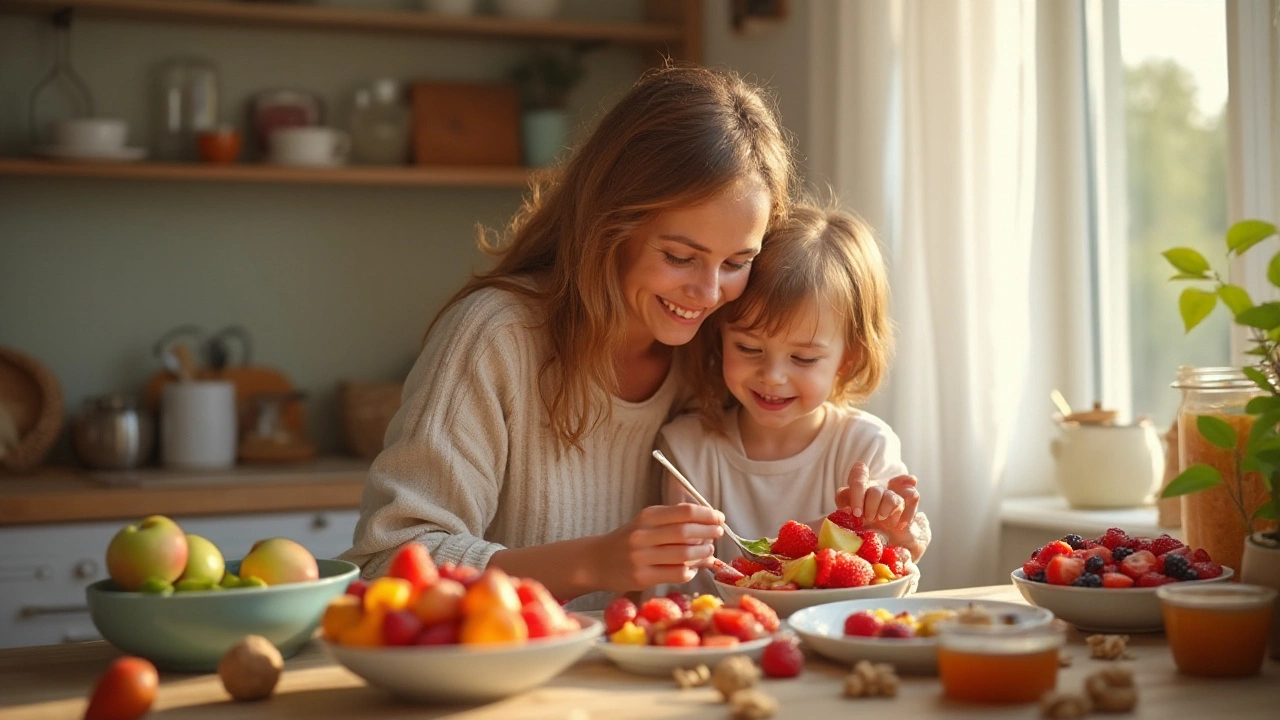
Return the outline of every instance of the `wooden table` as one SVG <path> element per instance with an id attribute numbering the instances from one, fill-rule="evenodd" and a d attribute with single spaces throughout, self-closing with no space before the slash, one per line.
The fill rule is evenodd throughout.
<path id="1" fill-rule="evenodd" d="M 543 687 L 503 701 L 479 706 L 437 707 L 400 704 L 332 662 L 312 644 L 289 661 L 274 697 L 261 703 L 233 704 L 216 675 L 162 674 L 160 693 L 150 716 L 158 718 L 464 718 L 471 720 L 498 718 L 581 720 L 608 718 L 720 718 L 729 716 L 715 689 L 678 690 L 672 681 L 624 674 L 598 656 L 589 656 Z M 1268 660 L 1260 677 L 1213 681 L 1177 675 L 1162 635 L 1139 635 L 1129 642 L 1134 659 L 1117 663 L 1134 670 L 1139 688 L 1139 707 L 1132 717 L 1169 718 L 1275 718 L 1280 716 L 1280 663 Z M 842 697 L 842 679 L 848 670 L 810 655 L 803 675 L 793 680 L 765 680 L 762 687 L 780 701 L 779 718 L 816 719 L 874 714 L 884 717 L 1039 718 L 1035 705 L 1008 707 L 968 706 L 944 700 L 937 678 L 904 678 L 897 699 L 848 699 Z M 0 717 L 11 720 L 80 718 L 95 679 L 118 652 L 103 642 L 69 646 L 54 646 L 0 651 Z M 1071 634 L 1068 649 L 1075 662 L 1059 673 L 1059 689 L 1079 689 L 1085 676 L 1112 663 L 1089 658 L 1082 633 Z M 1022 602 L 1012 585 L 920 594 L 924 596 L 983 598 Z"/>

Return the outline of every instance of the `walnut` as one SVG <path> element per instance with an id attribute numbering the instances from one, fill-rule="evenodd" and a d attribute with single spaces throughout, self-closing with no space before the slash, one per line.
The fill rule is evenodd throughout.
<path id="1" fill-rule="evenodd" d="M 236 700 L 245 701 L 262 699 L 271 696 L 279 679 L 283 665 L 282 655 L 271 642 L 262 636 L 248 635 L 224 654 L 218 665 L 218 672 L 225 689 Z"/>
<path id="2" fill-rule="evenodd" d="M 706 665 L 701 664 L 693 668 L 676 668 L 673 672 L 673 676 L 676 683 L 682 690 L 705 685 L 710 681 L 710 671 Z"/>
<path id="3" fill-rule="evenodd" d="M 1086 716 L 1091 710 L 1091 704 L 1088 698 L 1080 694 L 1049 691 L 1040 699 L 1040 710 L 1043 717 L 1058 720 L 1065 720 Z"/>
<path id="4" fill-rule="evenodd" d="M 964 625 L 991 625 L 995 624 L 995 619 L 993 615 L 983 607 L 971 603 L 968 607 L 958 611 L 956 618 L 957 622 Z"/>
<path id="5" fill-rule="evenodd" d="M 873 664 L 864 660 L 858 662 L 845 680 L 845 695 L 852 698 L 881 696 L 886 697 L 896 696 L 899 684 L 899 679 L 893 666 L 885 663 Z"/>
<path id="6" fill-rule="evenodd" d="M 1059 651 L 1058 664 L 1060 668 L 1070 667 L 1073 662 L 1073 656 L 1065 651 Z"/>
<path id="7" fill-rule="evenodd" d="M 729 702 L 732 717 L 744 720 L 757 720 L 771 717 L 777 713 L 779 705 L 776 699 L 760 690 L 755 688 L 748 688 L 734 692 Z"/>
<path id="8" fill-rule="evenodd" d="M 1129 635 L 1092 635 L 1086 638 L 1086 643 L 1090 648 L 1092 657 L 1096 659 L 1113 660 L 1122 658 L 1126 656 L 1127 643 Z"/>
<path id="9" fill-rule="evenodd" d="M 1094 673 L 1085 679 L 1085 690 L 1097 711 L 1104 712 L 1131 712 L 1137 704 L 1137 692 L 1131 671 L 1125 668 L 1115 667 Z"/>
<path id="10" fill-rule="evenodd" d="M 712 675 L 712 685 L 721 692 L 727 703 L 737 691 L 753 687 L 758 683 L 760 676 L 760 670 L 748 657 L 736 655 L 721 660 L 716 666 Z"/>

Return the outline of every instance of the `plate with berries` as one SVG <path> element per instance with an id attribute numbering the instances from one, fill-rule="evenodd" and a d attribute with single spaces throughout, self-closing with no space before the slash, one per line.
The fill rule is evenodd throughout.
<path id="1" fill-rule="evenodd" d="M 731 604 L 746 596 L 756 596 L 784 618 L 805 607 L 845 600 L 873 598 L 897 598 L 912 592 L 918 583 L 919 573 L 908 550 L 902 547 L 886 545 L 884 536 L 873 530 L 863 529 L 857 519 L 842 510 L 825 517 L 816 532 L 806 524 L 790 520 L 781 527 L 777 537 L 754 541 L 760 551 L 787 558 L 779 568 L 769 569 L 740 556 L 729 563 L 717 560 L 713 569 L 717 591 Z"/>
<path id="2" fill-rule="evenodd" d="M 666 596 L 650 598 L 637 605 L 627 597 L 616 598 L 603 612 L 604 636 L 597 644 L 598 650 L 622 670 L 642 675 L 669 676 L 678 668 L 692 668 L 701 664 L 712 668 L 720 660 L 731 655 L 744 654 L 757 661 L 781 624 L 778 615 L 768 606 L 754 598 L 747 597 L 730 604 L 713 595 L 702 594 L 691 597 L 679 592 L 672 592 Z"/>
<path id="3" fill-rule="evenodd" d="M 995 624 L 1034 627 L 1046 625 L 1053 621 L 1053 614 L 1047 610 L 1018 603 L 966 599 L 914 597 L 910 598 L 853 600 L 806 608 L 789 617 L 788 624 L 814 651 L 840 664 L 850 665 L 861 660 L 890 663 L 902 674 L 936 674 L 936 631 L 941 624 L 951 622 L 991 625 Z"/>
<path id="4" fill-rule="evenodd" d="M 1161 604 L 1155 593 L 1157 586 L 1173 583 L 1209 583 L 1229 580 L 1234 574 L 1232 569 L 1214 562 L 1205 550 L 1189 547 L 1165 533 L 1156 538 L 1131 536 L 1120 528 L 1111 528 L 1097 538 L 1088 539 L 1072 534 L 1036 549 L 1023 567 L 1011 572 L 1012 580 L 1028 603 L 1053 611 L 1056 616 L 1084 631 L 1112 633 L 1158 632 L 1164 630 Z"/>

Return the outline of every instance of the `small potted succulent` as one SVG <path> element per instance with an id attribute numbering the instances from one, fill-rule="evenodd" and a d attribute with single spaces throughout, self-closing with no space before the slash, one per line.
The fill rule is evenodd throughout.
<path id="1" fill-rule="evenodd" d="M 584 73 L 581 57 L 582 49 L 573 49 L 565 52 L 546 50 L 537 51 L 512 71 L 512 78 L 519 91 L 523 108 L 521 125 L 523 153 L 526 165 L 530 167 L 544 167 L 552 164 L 568 144 L 569 121 L 566 107 L 569 93 L 578 84 Z"/>
<path id="2" fill-rule="evenodd" d="M 1170 497 L 1212 489 L 1226 483 L 1239 491 L 1233 495 L 1246 535 L 1240 575 L 1242 582 L 1280 588 L 1280 528 L 1275 524 L 1280 515 L 1280 301 L 1254 303 L 1244 288 L 1225 282 L 1199 252 L 1186 247 L 1167 250 L 1163 254 L 1176 270 L 1173 281 L 1210 282 L 1210 288 L 1187 287 L 1179 298 L 1180 313 L 1188 332 L 1206 318 L 1221 301 L 1233 315 L 1235 324 L 1247 330 L 1251 347 L 1245 352 L 1258 361 L 1241 369 L 1244 375 L 1260 389 L 1243 409 L 1251 418 L 1247 438 L 1241 437 L 1235 426 L 1209 414 L 1196 417 L 1196 428 L 1202 438 L 1213 446 L 1233 454 L 1234 478 L 1223 478 L 1219 469 L 1206 464 L 1192 464 L 1169 483 L 1162 495 Z M 1244 220 L 1233 225 L 1226 234 L 1227 258 L 1240 256 L 1277 233 L 1275 224 L 1258 220 Z M 1260 504 L 1250 509 L 1243 500 L 1246 474 L 1257 473 L 1266 491 Z M 1272 285 L 1280 288 L 1280 251 L 1267 264 L 1267 278 Z M 1280 658 L 1280 617 L 1273 621 L 1271 655 Z M 1255 531 L 1260 525 L 1270 525 L 1270 530 Z"/>

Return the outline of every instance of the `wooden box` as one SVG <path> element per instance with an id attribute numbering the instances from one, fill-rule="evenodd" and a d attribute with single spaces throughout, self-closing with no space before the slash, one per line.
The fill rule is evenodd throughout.
<path id="1" fill-rule="evenodd" d="M 420 82 L 411 86 L 414 162 L 421 165 L 470 165 L 521 166 L 519 99 L 515 85 Z"/>

